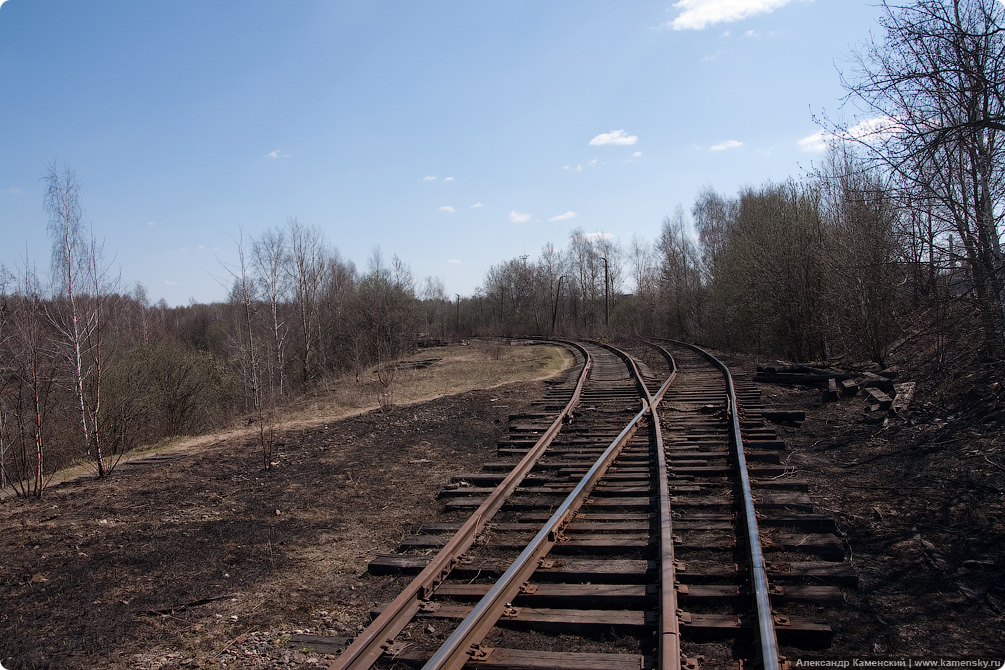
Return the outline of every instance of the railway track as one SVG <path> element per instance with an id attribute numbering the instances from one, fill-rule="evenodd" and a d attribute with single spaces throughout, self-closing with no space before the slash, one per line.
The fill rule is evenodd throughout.
<path id="1" fill-rule="evenodd" d="M 656 668 L 737 667 L 738 662 L 778 669 L 791 648 L 828 646 L 831 630 L 820 613 L 841 600 L 840 585 L 855 582 L 830 519 L 814 514 L 804 487 L 779 464 L 779 443 L 753 388 L 737 388 L 708 355 L 683 345 L 647 349 L 648 366 L 620 351 L 595 344 L 567 343 L 576 357 L 576 373 L 553 387 L 532 413 L 511 417 L 509 437 L 499 444 L 499 462 L 486 464 L 482 472 L 459 474 L 444 492 L 444 516 L 404 538 L 397 554 L 378 558 L 369 567 L 374 574 L 414 574 L 414 578 L 395 600 L 375 611 L 373 622 L 330 667 L 334 669 L 382 667 L 608 670 Z"/>

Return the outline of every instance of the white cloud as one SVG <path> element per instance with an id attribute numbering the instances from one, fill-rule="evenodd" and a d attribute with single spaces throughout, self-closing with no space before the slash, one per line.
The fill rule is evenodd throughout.
<path id="1" fill-rule="evenodd" d="M 148 221 L 147 224 L 148 227 L 153 227 L 157 225 L 156 222 L 152 221 Z"/>
<path id="2" fill-rule="evenodd" d="M 680 14 L 665 25 L 676 30 L 700 30 L 715 24 L 732 22 L 744 19 L 758 14 L 769 13 L 789 4 L 792 0 L 680 0 L 672 6 L 680 10 Z"/>
<path id="3" fill-rule="evenodd" d="M 851 127 L 841 134 L 836 134 L 821 130 L 801 139 L 797 142 L 801 150 L 811 152 L 821 152 L 842 139 L 866 142 L 875 141 L 880 142 L 892 136 L 898 131 L 899 123 L 895 118 L 888 116 L 881 116 L 863 120 Z"/>
<path id="4" fill-rule="evenodd" d="M 532 214 L 526 213 L 522 213 L 512 210 L 509 215 L 510 221 L 514 223 L 524 223 L 530 220 Z"/>
<path id="5" fill-rule="evenodd" d="M 267 158 L 274 159 L 289 158 L 292 156 L 289 154 L 282 154 L 280 148 L 270 152 L 266 156 Z"/>
<path id="6" fill-rule="evenodd" d="M 167 285 L 171 286 L 176 285 L 177 282 L 169 280 L 165 280 L 167 281 L 163 282 Z"/>
<path id="7" fill-rule="evenodd" d="M 642 152 L 641 151 L 637 151 L 632 154 L 633 159 L 634 158 L 638 158 L 642 156 Z"/>
<path id="8" fill-rule="evenodd" d="M 21 195 L 25 192 L 19 187 L 8 187 L 1 192 L 13 195 Z"/>
<path id="9" fill-rule="evenodd" d="M 420 180 L 423 181 L 433 181 L 437 180 L 437 177 L 432 175 L 427 175 Z"/>
<path id="10" fill-rule="evenodd" d="M 448 263 L 453 264 L 461 264 L 462 262 L 461 260 L 457 259 L 450 259 L 449 258 Z"/>
<path id="11" fill-rule="evenodd" d="M 633 145 L 637 143 L 638 137 L 633 135 L 628 136 L 624 130 L 615 130 L 608 133 L 604 133 L 596 136 L 588 144 L 594 146 L 611 144 L 618 145 Z"/>
<path id="12" fill-rule="evenodd" d="M 474 209 L 475 208 L 481 208 L 485 206 L 480 201 L 475 203 L 468 208 L 470 208 Z"/>
<path id="13" fill-rule="evenodd" d="M 828 142 L 834 138 L 833 135 L 822 130 L 819 130 L 814 133 L 797 141 L 801 151 L 818 152 L 825 151 L 829 146 Z"/>
<path id="14" fill-rule="evenodd" d="M 445 182 L 450 182 L 454 181 L 454 178 L 452 177 L 447 177 L 442 180 Z"/>
<path id="15" fill-rule="evenodd" d="M 565 213 L 552 217 L 548 220 L 551 222 L 560 221 L 564 221 L 573 218 L 578 215 L 576 213 L 570 210 Z"/>
<path id="16" fill-rule="evenodd" d="M 743 146 L 743 142 L 734 140 L 731 139 L 712 146 L 710 148 L 711 151 L 720 151 L 738 148 Z"/>
<path id="17" fill-rule="evenodd" d="M 448 205 L 444 206 L 439 207 L 439 210 L 444 211 L 449 213 L 453 213 L 457 210 L 452 206 Z"/>

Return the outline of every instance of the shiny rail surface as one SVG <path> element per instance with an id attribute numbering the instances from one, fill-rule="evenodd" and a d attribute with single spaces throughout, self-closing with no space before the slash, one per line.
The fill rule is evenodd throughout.
<path id="1" fill-rule="evenodd" d="M 677 341 L 635 345 L 630 354 L 599 343 L 562 343 L 575 352 L 582 374 L 553 388 L 535 411 L 511 417 L 509 437 L 499 443 L 500 462 L 486 464 L 482 473 L 457 474 L 455 484 L 441 492 L 446 522 L 432 521 L 402 540 L 398 554 L 375 559 L 369 570 L 375 574 L 419 574 L 391 604 L 375 610 L 373 623 L 332 663 L 331 668 L 503 668 L 533 670 L 655 670 L 754 667 L 778 670 L 789 647 L 826 647 L 830 642 L 830 625 L 815 614 L 842 599 L 838 585 L 855 585 L 830 519 L 813 514 L 802 484 L 778 460 L 779 441 L 764 419 L 757 390 L 734 382 L 726 366 L 702 349 Z"/>
<path id="2" fill-rule="evenodd" d="M 579 402 L 583 388 L 592 368 L 592 360 L 588 352 L 578 344 L 566 343 L 570 348 L 582 355 L 583 363 L 571 397 L 536 443 L 468 519 L 449 542 L 443 547 L 423 570 L 381 614 L 365 630 L 330 667 L 334 670 L 357 668 L 369 668 L 393 643 L 395 638 L 418 611 L 422 602 L 427 601 L 439 586 L 530 470 L 561 428 Z"/>

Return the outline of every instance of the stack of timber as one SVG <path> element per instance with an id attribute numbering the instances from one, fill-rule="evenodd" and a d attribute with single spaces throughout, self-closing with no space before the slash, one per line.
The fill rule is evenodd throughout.
<path id="1" fill-rule="evenodd" d="M 865 370 L 842 370 L 801 365 L 772 367 L 759 365 L 752 381 L 760 383 L 818 386 L 823 387 L 822 402 L 834 402 L 845 397 L 863 396 L 867 401 L 867 412 L 886 412 L 891 416 L 899 416 L 907 411 L 915 393 L 916 382 L 894 383 L 898 376 L 898 370 L 889 369 L 876 372 Z"/>

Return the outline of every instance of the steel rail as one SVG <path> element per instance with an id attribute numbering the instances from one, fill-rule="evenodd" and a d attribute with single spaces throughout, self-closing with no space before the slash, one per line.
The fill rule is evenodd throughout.
<path id="1" fill-rule="evenodd" d="M 672 376 L 663 383 L 654 399 L 644 387 L 643 406 L 613 441 L 512 564 L 426 663 L 422 670 L 460 670 L 477 650 L 477 646 L 485 637 L 538 566 L 540 561 L 557 541 L 562 528 L 570 521 L 614 460 L 635 433 L 642 419 L 656 407 L 672 382 Z M 645 387 L 637 368 L 632 361 L 631 367 L 638 381 Z"/>
<path id="2" fill-rule="evenodd" d="M 585 363 L 571 399 L 543 435 L 431 561 L 361 634 L 357 636 L 341 655 L 330 664 L 329 670 L 361 670 L 372 667 L 397 636 L 420 609 L 422 601 L 427 601 L 456 565 L 461 555 L 468 550 L 480 533 L 531 469 L 559 432 L 563 423 L 577 405 L 593 363 L 589 351 L 574 342 L 556 341 L 575 348 L 585 356 Z"/>
<path id="3" fill-rule="evenodd" d="M 680 633 L 680 621 L 677 614 L 678 606 L 676 585 L 675 562 L 672 521 L 667 463 L 661 424 L 655 406 L 652 411 L 656 443 L 657 468 L 660 523 L 660 595 L 658 661 L 658 670 L 680 670 L 683 664 Z M 671 354 L 662 347 L 653 343 L 648 343 L 661 353 L 671 365 L 671 383 L 677 374 L 677 365 Z"/>
<path id="4" fill-rule="evenodd" d="M 683 662 L 680 638 L 680 621 L 677 615 L 677 596 L 672 521 L 667 463 L 661 424 L 654 399 L 645 384 L 634 360 L 619 350 L 608 347 L 631 366 L 641 389 L 649 402 L 656 445 L 659 517 L 660 567 L 660 602 L 658 630 L 658 646 L 657 669 L 662 670 L 681 670 Z M 662 354 L 671 365 L 671 373 L 666 382 L 667 388 L 677 376 L 676 362 L 667 350 L 654 343 L 647 343 Z"/>
<path id="5" fill-rule="evenodd" d="M 760 542 L 752 495 L 751 486 L 744 453 L 739 414 L 739 407 L 731 374 L 725 364 L 701 347 L 688 343 L 671 340 L 674 344 L 694 350 L 711 362 L 723 374 L 727 388 L 727 410 L 731 416 L 731 440 L 734 446 L 742 492 L 750 569 L 757 618 L 759 643 L 763 670 L 780 670 L 778 646 L 773 615 L 769 598 L 769 588 L 766 569 Z"/>

